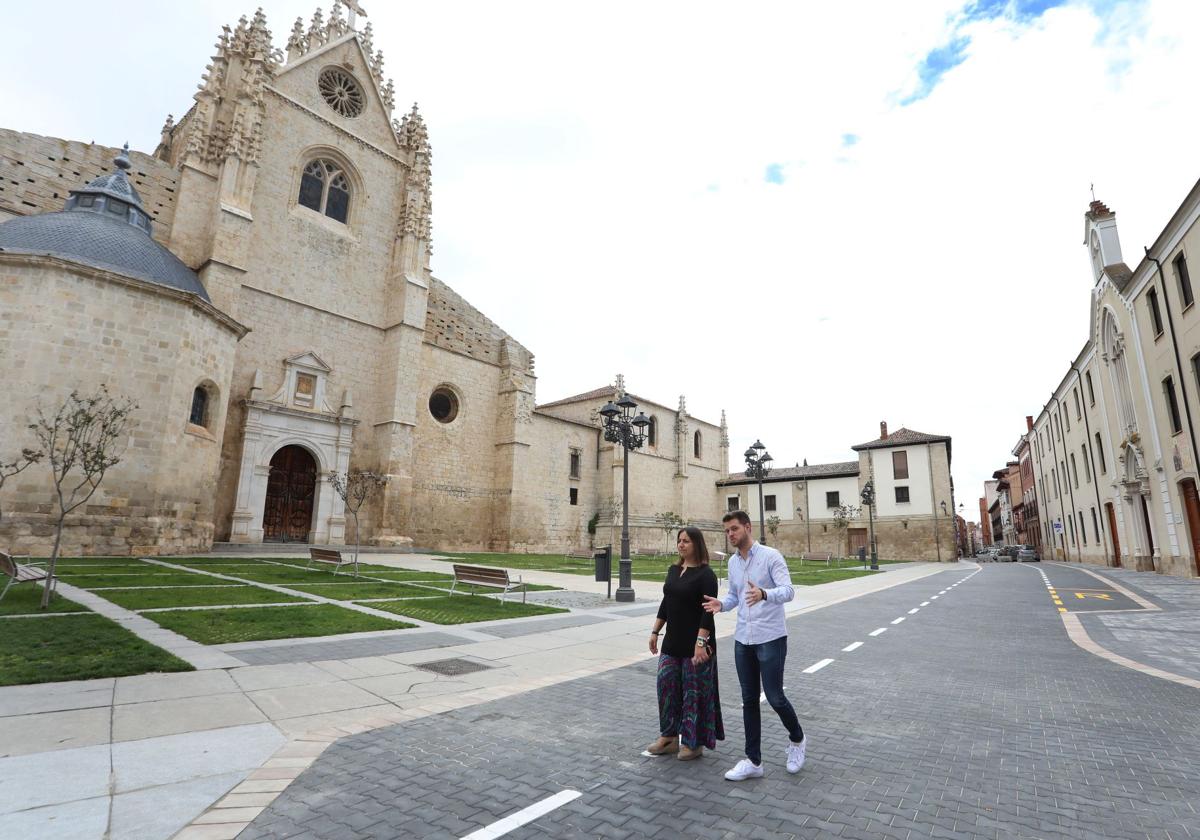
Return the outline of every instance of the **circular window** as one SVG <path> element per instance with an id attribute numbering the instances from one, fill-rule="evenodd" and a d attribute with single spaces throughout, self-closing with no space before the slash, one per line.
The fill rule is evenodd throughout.
<path id="1" fill-rule="evenodd" d="M 364 108 L 365 98 L 362 87 L 350 74 L 336 67 L 326 68 L 320 75 L 318 82 L 320 93 L 330 107 L 344 117 L 356 117 L 361 114 Z"/>
<path id="2" fill-rule="evenodd" d="M 441 423 L 451 423 L 457 416 L 459 409 L 459 402 L 457 397 L 449 388 L 441 387 L 434 391 L 429 400 L 429 409 L 432 416 Z"/>

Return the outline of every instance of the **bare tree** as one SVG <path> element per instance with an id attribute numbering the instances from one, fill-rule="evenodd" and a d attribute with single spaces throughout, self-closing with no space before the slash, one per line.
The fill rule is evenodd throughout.
<path id="1" fill-rule="evenodd" d="M 111 468 L 120 462 L 124 452 L 124 433 L 130 415 L 137 406 L 130 399 L 113 399 L 102 384 L 94 395 L 82 396 L 74 390 L 53 415 L 47 416 L 41 408 L 37 408 L 37 421 L 29 426 L 40 444 L 51 469 L 54 484 L 56 505 L 55 540 L 47 569 L 48 573 L 41 602 L 42 609 L 48 607 L 51 594 L 51 584 L 60 550 L 65 520 L 67 516 L 90 500 Z"/>
<path id="2" fill-rule="evenodd" d="M 834 510 L 834 526 L 838 533 L 838 551 L 837 556 L 842 557 L 846 546 L 845 536 L 851 521 L 857 519 L 861 512 L 861 507 L 852 505 L 841 505 Z"/>
<path id="3" fill-rule="evenodd" d="M 686 521 L 680 516 L 672 511 L 655 514 L 655 519 L 666 534 L 669 544 L 671 534 L 686 525 Z M 670 554 L 670 547 L 668 547 L 668 554 Z"/>
<path id="4" fill-rule="evenodd" d="M 361 541 L 359 518 L 359 511 L 367 500 L 388 483 L 388 476 L 368 471 L 359 470 L 343 474 L 335 471 L 330 473 L 331 482 L 335 491 L 344 502 L 354 521 L 356 542 L 354 558 L 356 573 L 358 568 L 358 558 Z"/>
<path id="5" fill-rule="evenodd" d="M 44 452 L 26 447 L 22 449 L 20 456 L 12 462 L 0 462 L 0 491 L 9 477 L 15 476 L 34 464 L 38 463 L 44 456 Z M 0 511 L 0 518 L 2 518 L 2 511 Z"/>

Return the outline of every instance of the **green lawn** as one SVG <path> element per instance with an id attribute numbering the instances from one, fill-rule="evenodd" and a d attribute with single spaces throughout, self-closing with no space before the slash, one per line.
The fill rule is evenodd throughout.
<path id="1" fill-rule="evenodd" d="M 330 604 L 318 604 L 310 606 L 295 606 L 158 612 L 145 615 L 162 626 L 203 644 L 213 644 L 333 635 L 359 632 L 402 629 L 414 626 L 408 623 L 365 614 Z"/>
<path id="2" fill-rule="evenodd" d="M 162 574 L 72 575 L 64 575 L 60 578 L 67 583 L 80 588 L 91 590 L 103 587 L 115 588 L 146 587 L 193 586 L 222 583 L 222 581 L 210 577 L 183 573 L 166 573 Z"/>
<path id="3" fill-rule="evenodd" d="M 90 613 L 47 619 L 8 619 L 0 622 L 0 686 L 124 676 L 153 672 L 191 671 L 192 665 L 144 641 L 109 619 Z M 11 590 L 0 605 L 6 604 L 13 594 Z"/>
<path id="4" fill-rule="evenodd" d="M 396 598 L 423 597 L 439 595 L 439 590 L 422 588 L 399 583 L 364 581 L 360 582 L 308 585 L 295 585 L 290 588 L 332 599 L 350 601 L 371 598 Z"/>
<path id="5" fill-rule="evenodd" d="M 96 594 L 111 602 L 130 610 L 177 607 L 299 602 L 305 599 L 250 585 L 231 585 L 227 586 L 203 586 L 182 588 L 116 589 L 105 590 Z"/>
<path id="6" fill-rule="evenodd" d="M 386 602 L 371 602 L 365 606 L 437 624 L 459 624 L 490 620 L 569 612 L 564 609 L 534 604 L 526 604 L 509 600 L 503 603 L 493 598 L 455 595 L 429 599 Z"/>
<path id="7" fill-rule="evenodd" d="M 40 604 L 43 592 L 42 583 L 29 582 L 13 585 L 0 603 L 0 616 L 34 614 L 41 613 Z M 55 593 L 46 612 L 58 613 L 63 612 L 87 612 L 86 608 Z M 0 624 L 0 635 L 4 634 L 4 628 L 9 625 Z M 12 625 L 15 627 L 23 625 Z"/>

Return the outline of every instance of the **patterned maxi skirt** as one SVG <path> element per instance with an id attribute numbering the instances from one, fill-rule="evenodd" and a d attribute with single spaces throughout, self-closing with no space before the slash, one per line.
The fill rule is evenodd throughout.
<path id="1" fill-rule="evenodd" d="M 715 652 L 705 664 L 698 666 L 693 665 L 692 659 L 660 655 L 657 677 L 657 689 L 661 735 L 669 737 L 679 734 L 681 745 L 692 749 L 701 746 L 711 749 L 715 747 L 716 741 L 725 739 L 719 697 Z"/>

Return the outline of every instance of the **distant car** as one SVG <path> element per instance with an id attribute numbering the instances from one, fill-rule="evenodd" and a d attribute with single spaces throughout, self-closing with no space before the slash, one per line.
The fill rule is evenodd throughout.
<path id="1" fill-rule="evenodd" d="M 1000 550 L 998 558 L 1001 561 L 1015 562 L 1017 551 L 1020 546 L 1010 545 L 1005 545 Z"/>
<path id="2" fill-rule="evenodd" d="M 992 561 L 999 561 L 1001 558 L 1001 546 L 993 546 L 987 551 L 988 558 Z"/>
<path id="3" fill-rule="evenodd" d="M 1040 562 L 1040 557 L 1036 549 L 1030 545 L 1023 545 L 1018 547 L 1016 559 L 1019 562 Z"/>

